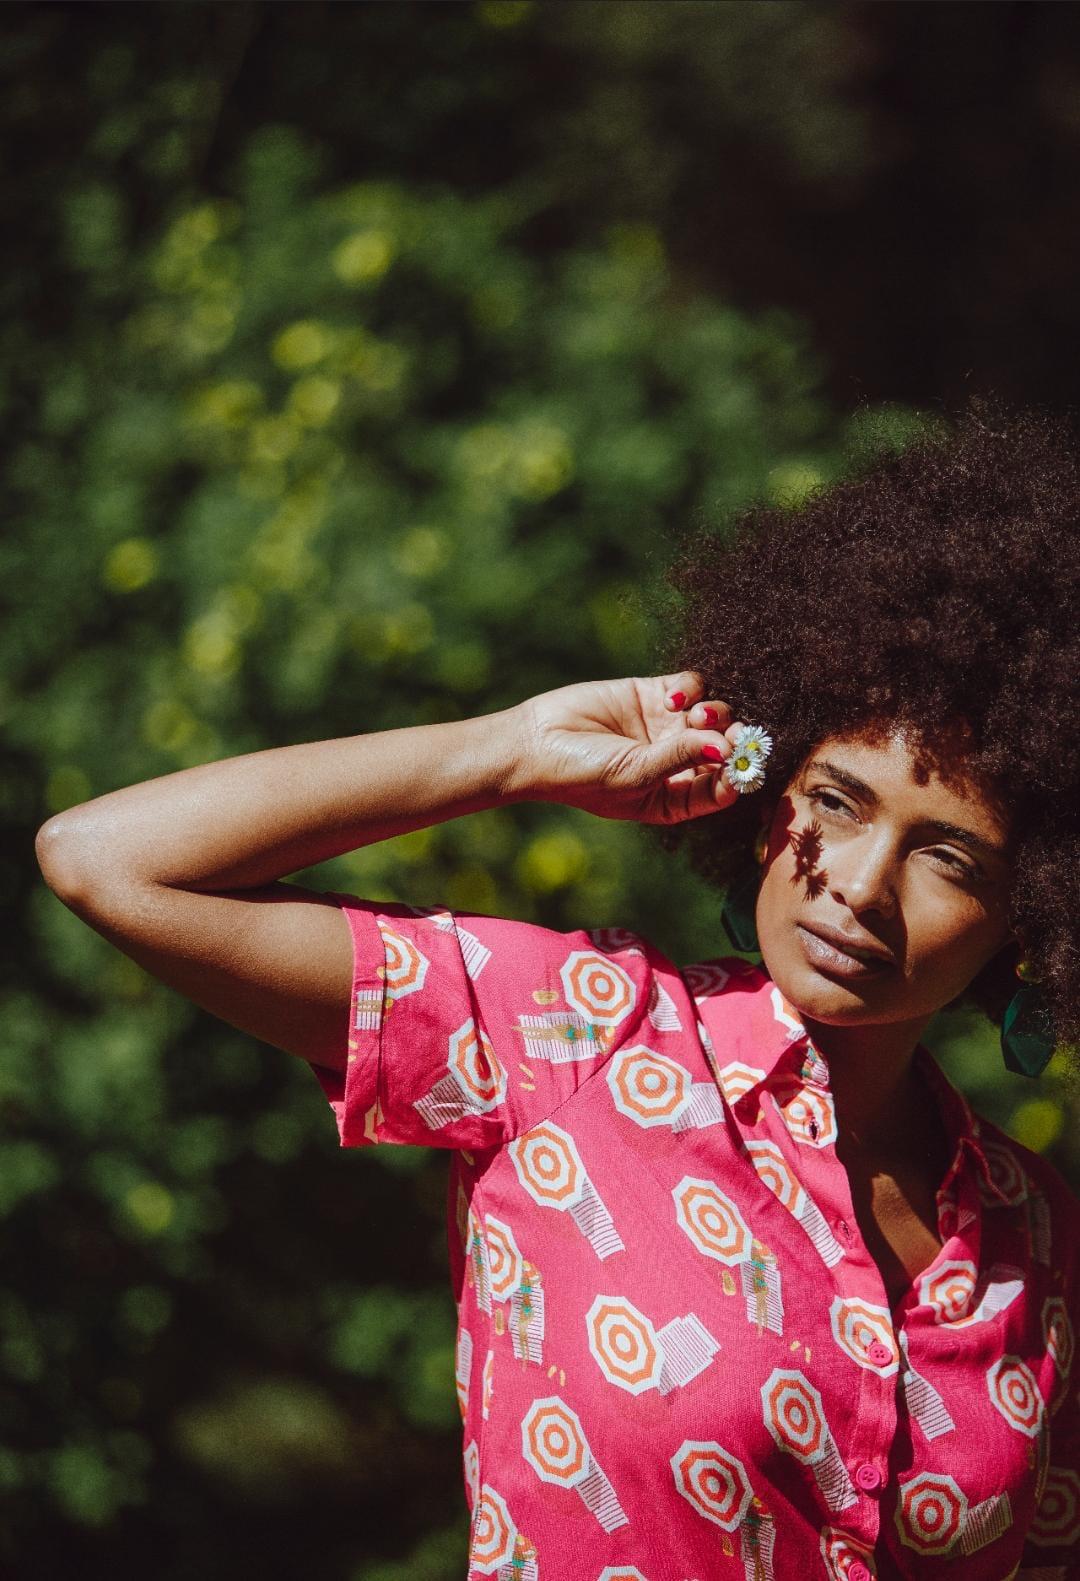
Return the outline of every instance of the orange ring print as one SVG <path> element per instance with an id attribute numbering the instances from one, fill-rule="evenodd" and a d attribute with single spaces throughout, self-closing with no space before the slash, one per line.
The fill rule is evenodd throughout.
<path id="1" fill-rule="evenodd" d="M 1031 1541 L 1039 1546 L 1073 1546 L 1080 1538 L 1080 1474 L 1075 1469 L 1051 1466 L 1029 1533 Z"/>
<path id="2" fill-rule="evenodd" d="M 828 1063 L 761 970 L 727 958 L 678 971 L 649 943 L 617 930 L 558 932 L 494 918 L 392 908 L 381 935 L 372 934 L 373 902 L 354 907 L 354 1005 L 382 1017 L 381 1030 L 347 1032 L 367 1068 L 324 1075 L 348 1142 L 419 1137 L 454 1151 L 445 1214 L 458 1318 L 452 1359 L 471 1529 L 471 1581 L 871 1581 L 893 1575 L 999 1581 L 1009 1574 L 1063 1577 L 1080 1548 L 1080 1381 L 1077 1361 L 1080 1219 L 1049 1163 L 969 1114 L 926 1052 L 915 1056 L 951 1146 L 948 1186 L 937 1194 L 938 1252 L 913 1271 L 900 1300 L 888 1300 L 833 1146 Z M 373 1137 L 361 1125 L 378 1094 L 387 1116 Z"/>
<path id="3" fill-rule="evenodd" d="M 522 1453 L 527 1462 L 545 1483 L 575 1491 L 606 1532 L 611 1532 L 629 1523 L 614 1490 L 593 1456 L 578 1415 L 558 1395 L 533 1401 L 522 1422 Z"/>
<path id="4" fill-rule="evenodd" d="M 761 1332 L 767 1329 L 777 1334 L 783 1333 L 783 1306 L 779 1265 L 773 1253 L 754 1237 L 734 1202 L 714 1181 L 685 1175 L 672 1190 L 678 1226 L 701 1254 L 739 1272 L 747 1319 Z M 725 1290 L 731 1284 L 731 1274 L 724 1274 Z"/>
<path id="5" fill-rule="evenodd" d="M 899 1349 L 893 1330 L 890 1312 L 887 1308 L 859 1298 L 845 1298 L 837 1295 L 830 1305 L 830 1320 L 833 1338 L 840 1349 L 861 1366 L 886 1377 L 896 1372 L 899 1365 Z M 890 1358 L 875 1359 L 879 1345 L 889 1351 Z"/>
<path id="6" fill-rule="evenodd" d="M 802 1227 L 827 1267 L 833 1267 L 844 1257 L 844 1251 L 833 1235 L 821 1211 L 794 1174 L 777 1144 L 765 1139 L 750 1139 L 745 1146 L 758 1176 Z"/>
<path id="7" fill-rule="evenodd" d="M 685 1440 L 670 1461 L 677 1490 L 703 1518 L 717 1525 L 726 1533 L 739 1532 L 741 1557 L 745 1575 L 753 1581 L 773 1581 L 772 1560 L 776 1537 L 775 1524 L 761 1500 L 754 1496 L 742 1461 L 714 1441 Z"/>
<path id="8" fill-rule="evenodd" d="M 536 1551 L 532 1543 L 516 1527 L 504 1499 L 489 1485 L 485 1483 L 473 1516 L 469 1559 L 470 1569 L 484 1575 L 494 1575 L 497 1581 L 539 1581 Z"/>
<path id="9" fill-rule="evenodd" d="M 995 1494 L 975 1505 L 970 1505 L 967 1497 L 953 1477 L 942 1473 L 924 1472 L 909 1478 L 901 1487 L 893 1518 L 902 1543 L 922 1554 L 953 1558 L 971 1554 L 1000 1537 L 1013 1523 L 1013 1515 L 1007 1491 Z"/>
<path id="10" fill-rule="evenodd" d="M 899 1536 L 905 1545 L 923 1554 L 947 1554 L 957 1547 L 968 1507 L 965 1495 L 951 1476 L 937 1473 L 920 1473 L 902 1486 L 895 1514 Z"/>
<path id="11" fill-rule="evenodd" d="M 633 1010 L 636 1000 L 636 989 L 633 979 L 619 966 L 608 957 L 592 951 L 573 951 L 560 969 L 560 977 L 567 1004 L 590 1021 L 614 1031 Z"/>
<path id="12" fill-rule="evenodd" d="M 493 1215 L 485 1214 L 482 1235 L 479 1222 L 470 1210 L 469 1219 L 474 1254 L 467 1266 L 467 1276 L 475 1286 L 478 1309 L 490 1315 L 496 1306 L 509 1304 L 509 1317 L 498 1311 L 495 1315 L 496 1334 L 510 1330 L 514 1356 L 520 1360 L 541 1363 L 545 1326 L 544 1289 L 539 1269 L 521 1254 L 511 1225 Z M 488 1387 L 485 1400 L 491 1395 Z"/>
<path id="13" fill-rule="evenodd" d="M 1034 1375 L 1025 1363 L 1016 1355 L 1007 1355 L 998 1359 L 987 1371 L 987 1381 L 991 1402 L 1011 1427 L 1031 1438 L 1038 1436 L 1044 1421 L 1044 1404 Z"/>
<path id="14" fill-rule="evenodd" d="M 598 1195 L 586 1171 L 572 1137 L 558 1126 L 549 1121 L 525 1133 L 506 1148 L 522 1187 L 539 1206 L 568 1213 L 601 1260 L 625 1248 L 607 1208 Z"/>
<path id="15" fill-rule="evenodd" d="M 827 1423 L 820 1394 L 801 1371 L 775 1368 L 761 1388 L 764 1423 L 780 1450 L 809 1468 L 830 1511 L 837 1514 L 857 1502 L 858 1496 Z"/>
<path id="16" fill-rule="evenodd" d="M 737 1266 L 750 1255 L 752 1239 L 751 1233 L 734 1202 L 712 1181 L 685 1175 L 672 1190 L 676 1211 L 676 1222 L 700 1253 L 729 1267 Z"/>
<path id="17" fill-rule="evenodd" d="M 490 1485 L 484 1483 L 473 1517 L 469 1559 L 470 1567 L 485 1575 L 494 1574 L 503 1564 L 509 1564 L 512 1559 L 517 1536 L 517 1530 L 505 1501 Z"/>
<path id="18" fill-rule="evenodd" d="M 624 969 L 597 951 L 572 951 L 558 971 L 564 1000 L 569 1008 L 519 1014 L 514 1029 L 522 1038 L 527 1059 L 558 1065 L 589 1059 L 608 1051 L 618 1026 L 635 1008 L 637 987 Z M 557 1003 L 559 996 L 555 989 L 534 989 L 533 999 L 541 1003 Z"/>
<path id="19" fill-rule="evenodd" d="M 1020 1269 L 997 1263 L 979 1278 L 974 1263 L 967 1259 L 946 1261 L 932 1272 L 923 1276 L 919 1285 L 920 1300 L 934 1310 L 934 1321 L 958 1328 L 994 1318 L 1020 1296 L 1024 1287 Z"/>
<path id="20" fill-rule="evenodd" d="M 656 1389 L 662 1396 L 692 1381 L 707 1367 L 721 1347 L 694 1313 L 675 1317 L 657 1331 L 650 1319 L 623 1296 L 597 1295 L 586 1315 L 589 1350 L 607 1382 L 633 1395 Z"/>
<path id="21" fill-rule="evenodd" d="M 1049 1403 L 1051 1412 L 1056 1413 L 1064 1402 L 1071 1373 L 1075 1347 L 1073 1326 L 1063 1299 L 1059 1294 L 1045 1298 L 1041 1313 L 1041 1319 L 1044 1342 L 1055 1366 L 1055 1380 L 1052 1398 Z"/>
<path id="22" fill-rule="evenodd" d="M 851 1581 L 854 1565 L 860 1565 L 869 1577 L 876 1578 L 877 1572 L 871 1549 L 848 1534 L 827 1526 L 822 1530 L 820 1540 L 820 1553 L 826 1568 L 828 1581 Z"/>
<path id="23" fill-rule="evenodd" d="M 429 969 L 429 960 L 410 939 L 400 934 L 381 918 L 376 918 L 384 947 L 385 965 L 378 971 L 384 982 L 384 997 L 387 1002 L 396 1001 L 422 989 Z"/>
<path id="24" fill-rule="evenodd" d="M 505 1098 L 507 1077 L 487 1036 L 470 1017 L 448 1037 L 447 1072 L 423 1098 L 414 1101 L 414 1106 L 429 1129 L 435 1130 L 460 1120 L 466 1115 L 479 1115 L 490 1112 Z"/>
<path id="25" fill-rule="evenodd" d="M 683 1065 L 643 1044 L 634 1044 L 616 1052 L 607 1066 L 606 1078 L 616 1111 L 642 1128 L 667 1127 L 677 1134 L 692 1128 L 699 1129 L 724 1121 L 724 1112 L 720 1093 L 714 1080 L 694 1082 L 690 1073 Z"/>

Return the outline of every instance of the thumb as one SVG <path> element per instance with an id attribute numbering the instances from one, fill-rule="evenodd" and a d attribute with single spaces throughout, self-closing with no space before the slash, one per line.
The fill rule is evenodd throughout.
<path id="1" fill-rule="evenodd" d="M 725 735 L 718 731 L 687 727 L 650 744 L 642 749 L 639 761 L 643 780 L 647 783 L 655 783 L 687 769 L 707 768 L 721 772 L 732 752 L 732 745 Z"/>

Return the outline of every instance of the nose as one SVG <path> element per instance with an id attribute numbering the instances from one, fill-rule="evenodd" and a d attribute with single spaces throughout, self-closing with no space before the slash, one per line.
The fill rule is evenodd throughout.
<path id="1" fill-rule="evenodd" d="M 847 840 L 826 854 L 825 862 L 830 893 L 837 902 L 846 905 L 855 915 L 873 910 L 886 917 L 894 917 L 897 910 L 896 873 L 896 855 L 887 831 L 868 829 L 856 838 Z"/>

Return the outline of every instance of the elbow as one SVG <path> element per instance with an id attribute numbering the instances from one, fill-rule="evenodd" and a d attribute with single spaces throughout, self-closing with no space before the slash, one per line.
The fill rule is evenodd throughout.
<path id="1" fill-rule="evenodd" d="M 85 850 L 75 842 L 71 828 L 60 815 L 47 820 L 38 831 L 35 840 L 35 855 L 43 878 L 48 887 L 59 896 L 76 893 L 82 881 L 80 875 L 85 872 L 86 863 Z"/>

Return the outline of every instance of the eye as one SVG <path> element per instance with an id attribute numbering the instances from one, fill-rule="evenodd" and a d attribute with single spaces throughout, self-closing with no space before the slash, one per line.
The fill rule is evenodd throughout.
<path id="1" fill-rule="evenodd" d="M 956 876 L 973 881 L 982 877 L 981 871 L 972 864 L 948 850 L 932 849 L 927 854 L 951 876 Z"/>
<path id="2" fill-rule="evenodd" d="M 808 799 L 816 805 L 829 813 L 852 814 L 853 811 L 843 799 L 833 792 L 822 788 L 818 788 L 808 793 Z"/>

